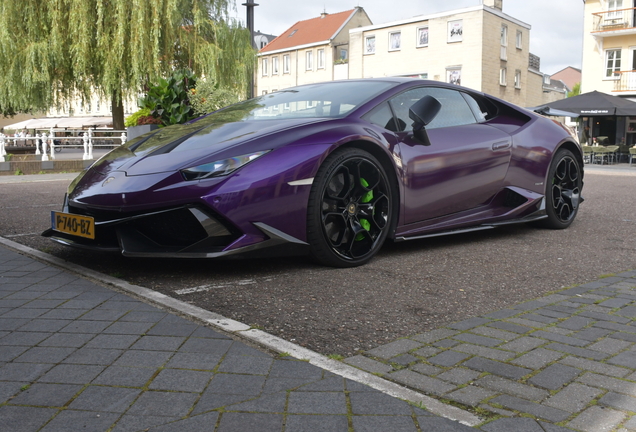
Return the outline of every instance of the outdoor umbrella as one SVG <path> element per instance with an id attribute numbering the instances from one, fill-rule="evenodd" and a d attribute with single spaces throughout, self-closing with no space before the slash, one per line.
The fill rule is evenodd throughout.
<path id="1" fill-rule="evenodd" d="M 559 110 L 578 114 L 582 116 L 590 117 L 597 116 L 636 116 L 636 103 L 629 100 L 603 93 L 596 91 L 591 92 L 549 103 L 533 109 L 536 111 L 546 108 L 550 111 L 553 110 Z"/>

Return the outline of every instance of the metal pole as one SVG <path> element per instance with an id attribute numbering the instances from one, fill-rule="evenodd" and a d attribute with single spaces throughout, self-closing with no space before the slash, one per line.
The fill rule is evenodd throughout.
<path id="1" fill-rule="evenodd" d="M 256 45 L 254 38 L 254 7 L 259 6 L 252 0 L 246 0 L 246 2 L 241 5 L 246 6 L 247 10 L 247 26 L 250 33 L 251 43 L 253 48 L 257 50 L 258 48 Z M 254 77 L 255 71 L 252 75 L 250 79 L 249 91 L 250 97 L 255 97 L 254 90 Z"/>

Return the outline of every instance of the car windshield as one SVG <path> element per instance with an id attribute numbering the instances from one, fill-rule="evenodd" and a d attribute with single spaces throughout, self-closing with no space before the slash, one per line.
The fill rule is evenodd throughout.
<path id="1" fill-rule="evenodd" d="M 244 112 L 243 120 L 302 118 L 329 118 L 342 117 L 360 105 L 393 85 L 391 82 L 366 81 L 343 81 L 308 85 L 281 90 L 229 107 L 233 110 L 237 109 L 242 110 L 248 108 L 248 112 Z"/>

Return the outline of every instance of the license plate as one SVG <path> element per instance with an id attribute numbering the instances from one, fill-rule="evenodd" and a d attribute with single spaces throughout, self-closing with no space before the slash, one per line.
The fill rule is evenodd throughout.
<path id="1" fill-rule="evenodd" d="M 95 239 L 94 222 L 94 218 L 85 216 L 52 211 L 51 216 L 52 230 L 90 239 Z"/>

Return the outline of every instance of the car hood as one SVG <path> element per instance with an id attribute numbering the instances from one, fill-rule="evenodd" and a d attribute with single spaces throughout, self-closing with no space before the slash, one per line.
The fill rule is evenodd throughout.
<path id="1" fill-rule="evenodd" d="M 170 126 L 139 137 L 107 154 L 93 165 L 92 169 L 104 174 L 114 171 L 123 171 L 129 176 L 171 172 L 197 164 L 201 164 L 228 157 L 232 157 L 252 152 L 271 149 L 281 143 L 260 139 L 271 134 L 326 120 L 313 118 L 309 119 L 264 120 L 232 121 L 232 116 L 224 115 L 220 112 L 187 124 Z M 249 148 L 241 149 L 235 147 L 253 143 Z"/>

